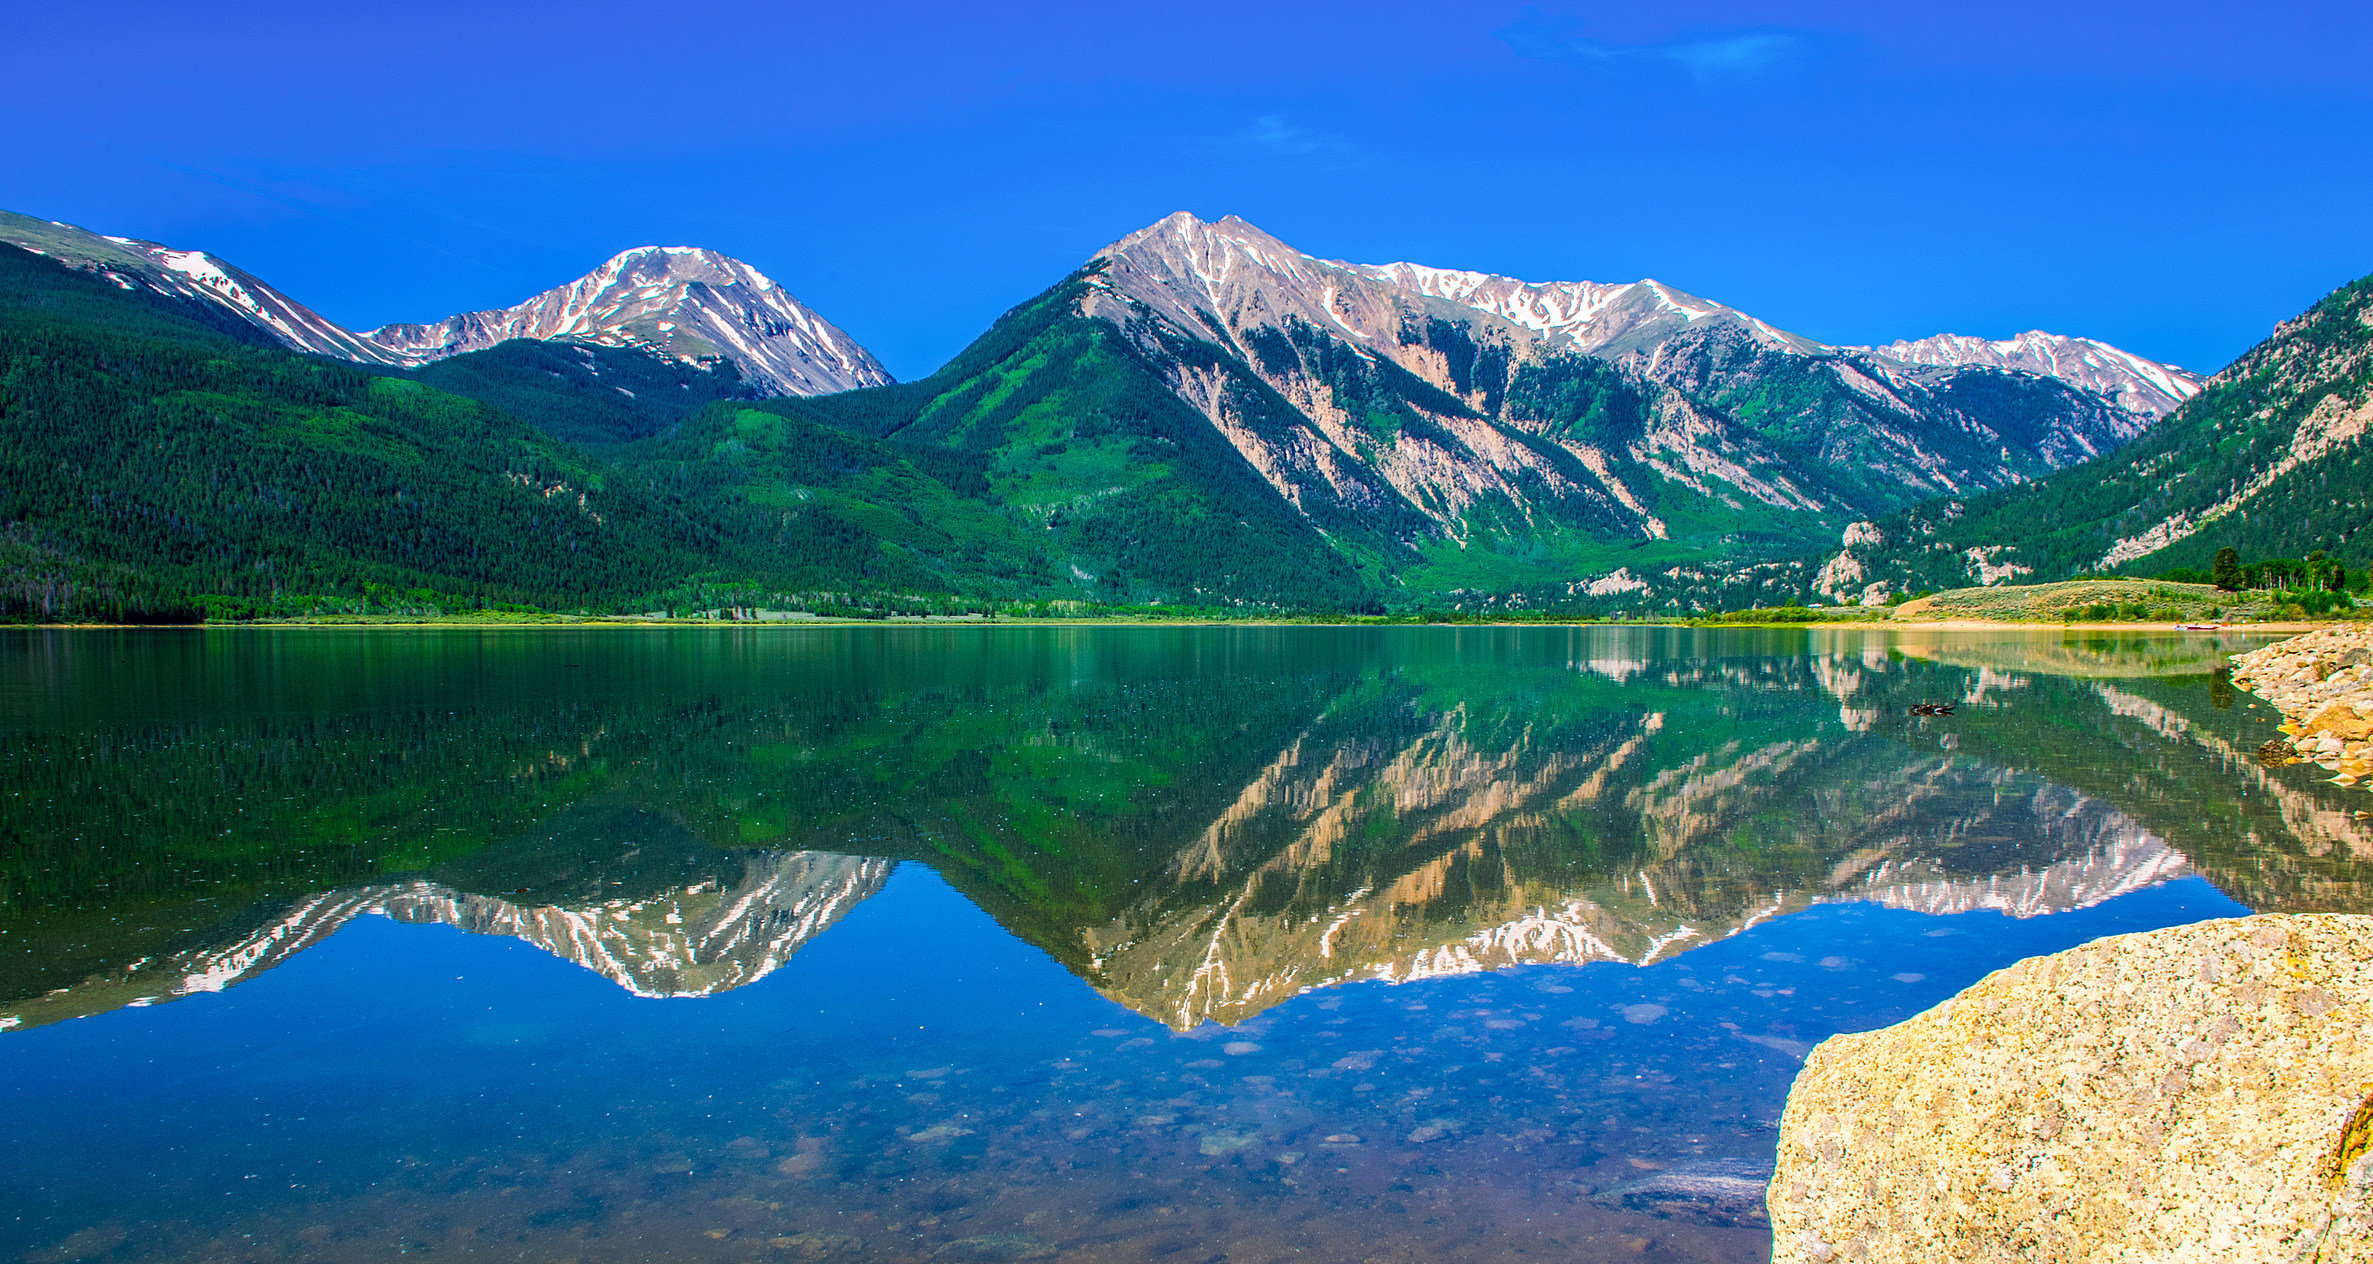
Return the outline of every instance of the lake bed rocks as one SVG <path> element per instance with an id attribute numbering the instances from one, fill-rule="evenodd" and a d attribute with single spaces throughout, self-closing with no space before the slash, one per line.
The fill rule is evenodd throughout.
<path id="1" fill-rule="evenodd" d="M 2233 657 L 2233 682 L 2274 704 L 2286 718 L 2281 730 L 2289 741 L 2270 741 L 2259 749 L 2260 760 L 2273 765 L 2306 759 L 2334 772 L 2334 783 L 2352 786 L 2373 776 L 2373 624 L 2348 624 L 2318 630 Z"/>
<path id="2" fill-rule="evenodd" d="M 1777 1263 L 1860 1261 L 2166 1262 L 2206 1260 L 2312 1262 L 2373 1261 L 2373 915 L 2306 914 L 2227 919 L 2105 939 L 1996 971 L 1940 1006 L 1888 1028 L 1830 1038 L 1810 1053 L 1783 1112 L 1777 1168 L 1767 1195 Z"/>

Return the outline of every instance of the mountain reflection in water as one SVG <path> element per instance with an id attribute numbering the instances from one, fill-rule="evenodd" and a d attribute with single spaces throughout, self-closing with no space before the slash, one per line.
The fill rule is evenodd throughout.
<path id="1" fill-rule="evenodd" d="M 2238 640 L 2004 638 L 1907 644 L 1869 634 L 1787 657 L 1697 636 L 1712 652 L 1653 658 L 1600 656 L 1642 632 L 1464 633 L 1491 648 L 1476 661 L 1344 632 L 1321 654 L 1231 652 L 1222 673 L 1071 638 L 1057 663 L 1025 638 L 1008 664 L 974 632 L 945 672 L 911 647 L 734 643 L 725 663 L 695 662 L 702 689 L 666 697 L 598 676 L 589 696 L 543 694 L 534 661 L 508 663 L 525 685 L 411 738 L 436 755 L 352 789 L 351 805 L 317 788 L 384 735 L 375 726 L 320 739 L 339 711 L 293 721 L 267 707 L 208 731 L 168 723 L 15 737 L 9 777 L 67 814 L 47 832 L 86 846 L 205 758 L 265 779 L 211 812 L 159 812 L 190 835 L 137 840 L 195 888 L 232 883 L 182 858 L 222 850 L 284 869 L 351 841 L 319 838 L 394 799 L 371 880 L 255 901 L 158 953 L 117 913 L 122 945 L 85 921 L 78 946 L 106 967 L 0 1003 L 9 1026 L 230 986 L 366 912 L 522 938 L 644 995 L 704 995 L 756 981 L 884 882 L 892 860 L 920 860 L 1111 998 L 1177 1029 L 1241 1021 L 1301 991 L 1363 979 L 1402 980 L 1536 962 L 1651 962 L 1823 900 L 1860 900 L 1936 914 L 1991 909 L 2022 918 L 2086 906 L 2194 869 L 2255 908 L 2355 907 L 2373 834 L 2338 795 L 2246 757 L 2258 721 L 2210 705 L 2203 681 Z M 429 860 L 457 767 L 519 832 Z M 301 813 L 221 849 L 211 827 L 294 784 L 315 790 Z M 11 902 L 32 919 L 100 892 L 42 893 L 40 830 Z M 240 669 L 286 669 L 270 646 L 198 647 Z M 740 688 L 768 668 L 822 667 L 772 695 Z M 1954 718 L 1907 719 L 1912 697 L 1960 702 Z M 80 759 L 31 758 L 60 740 L 84 744 Z M 421 858 L 420 876 L 377 878 Z M 540 755 L 507 748 L 525 731 Z"/>
<path id="2" fill-rule="evenodd" d="M 469 1139 L 439 1181 L 529 1186 L 542 1163 L 557 1218 L 518 1226 L 522 1242 L 568 1228 L 567 1253 L 1035 1258 L 1087 1248 L 1031 1217 L 1015 1173 L 1069 1170 L 1096 1187 L 1114 1258 L 1163 1254 L 1179 1189 L 1142 1205 L 1127 1182 L 1252 1180 L 1211 1198 L 1313 1198 L 1305 1246 L 1335 1253 L 1379 1206 L 1416 1207 L 1414 1189 L 1502 1191 L 1455 1215 L 1438 1207 L 1437 1255 L 1471 1231 L 1511 1251 L 1534 1214 L 1602 1247 L 1650 1237 L 1683 1259 L 1756 1257 L 1758 1164 L 1768 1163 L 1769 1125 L 1796 1059 L 1826 1033 L 1903 1017 L 2024 952 L 2068 937 L 2250 908 L 2363 909 L 2373 833 L 2344 792 L 2249 754 L 2279 718 L 2235 694 L 2217 672 L 2246 637 L 1652 629 L 879 629 L 0 634 L 0 1057 L 103 1025 L 59 1021 L 233 989 L 332 943 L 377 944 L 374 970 L 459 951 L 392 923 L 506 935 L 648 998 L 806 1002 L 821 1043 L 780 1045 L 785 1068 L 715 1072 L 700 1123 L 669 1102 L 617 1106 L 643 1123 L 555 1117 L 552 1145 L 575 1157 L 505 1160 L 494 1137 Z M 978 1078 L 897 1061 L 904 1028 L 949 1028 L 944 1009 L 865 983 L 877 932 L 841 927 L 889 901 L 894 921 L 952 890 L 968 907 L 912 923 L 896 948 L 954 978 L 1010 949 L 962 939 L 970 918 L 1153 1024 L 1105 1008 L 1104 1053 L 1018 1018 L 982 1030 Z M 563 1170 L 711 1172 L 719 1235 L 688 1245 L 627 1232 L 624 1184 L 562 1197 Z M 427 1215 L 389 1184 L 293 1239 L 312 1258 L 365 1226 Z M 958 1233 L 954 1212 L 918 1207 L 918 1172 L 939 1172 L 937 1197 L 1014 1221 Z M 73 1198 L 25 1249 L 79 1259 Z M 1030 983 L 1032 1013 L 1085 1013 L 1048 981 Z M 636 1206 L 710 1216 L 681 1195 L 633 1193 Z M 213 1250 L 196 1238 L 121 1248 L 128 1256 Z M 809 1213 L 829 1203 L 877 1229 L 836 1230 Z M 1396 1089 L 1389 1078 L 1447 1057 L 1436 1080 Z M 1957 702 L 1953 716 L 1913 718 L 1912 702 Z M 1248 1242 L 1244 1221 L 1196 1231 Z"/>

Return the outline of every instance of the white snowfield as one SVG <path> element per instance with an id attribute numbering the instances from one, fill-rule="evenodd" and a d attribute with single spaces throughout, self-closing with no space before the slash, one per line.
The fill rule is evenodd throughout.
<path id="1" fill-rule="evenodd" d="M 1629 283 L 1531 282 L 1491 274 L 1435 268 L 1406 261 L 1380 265 L 1347 265 L 1356 271 L 1411 291 L 1492 315 L 1539 334 L 1545 342 L 1585 352 L 1599 352 L 1615 345 L 1644 325 L 1661 328 L 1727 318 L 1741 325 L 1763 344 L 1809 354 L 1829 349 L 1816 342 L 1775 327 L 1735 309 L 1684 293 L 1651 278 Z"/>

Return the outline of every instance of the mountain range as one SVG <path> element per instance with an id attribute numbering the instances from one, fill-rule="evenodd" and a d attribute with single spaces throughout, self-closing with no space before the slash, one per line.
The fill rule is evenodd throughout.
<path id="1" fill-rule="evenodd" d="M 292 370 L 262 367 L 268 350 L 355 366 L 335 408 L 494 411 L 451 437 L 410 434 L 404 460 L 343 444 L 309 463 L 320 426 L 280 434 L 258 455 L 218 428 L 186 441 L 216 458 L 206 498 L 162 472 L 107 491 L 59 474 L 159 433 L 153 416 L 108 443 L 58 395 L 9 438 L 50 494 L 14 497 L 0 544 L 0 602 L 23 614 L 283 608 L 291 601 L 384 603 L 385 590 L 560 608 L 1077 602 L 1294 609 L 1528 608 L 1615 612 L 1852 596 L 2183 558 L 2203 523 L 2249 519 L 2244 505 L 2354 460 L 2356 412 L 2315 413 L 2323 382 L 2356 373 L 2345 338 L 2308 360 L 2265 348 L 2213 381 L 2088 339 L 2032 331 L 2001 341 L 1947 334 L 1877 346 L 1831 346 L 1661 283 L 1534 282 L 1407 263 L 1353 264 L 1302 253 L 1234 216 L 1211 223 L 1181 212 L 1111 244 L 922 381 L 898 384 L 861 345 L 749 265 L 703 248 L 645 246 L 515 306 L 351 332 L 213 255 L 0 214 L 0 240 L 63 267 L 18 266 L 13 329 L 53 336 L 66 306 L 88 337 L 221 336 L 247 345 L 243 393 L 275 398 Z M 278 484 L 252 489 L 267 513 L 218 505 L 220 468 L 288 468 L 342 467 L 379 499 L 338 514 L 418 519 L 444 542 L 427 551 L 322 521 L 327 501 Z M 2159 487 L 2141 454 L 2177 452 L 2212 432 L 2227 450 L 2267 389 L 2312 401 L 2215 469 Z M 522 569 L 487 518 L 549 515 L 564 496 L 579 512 L 546 562 Z M 199 401 L 122 392 L 108 408 L 128 419 Z M 2356 524 L 2341 495 L 2306 534 L 2344 544 Z M 2346 329 L 2346 313 L 2277 335 L 2290 348 Z M 2076 502 L 2091 506 L 2082 548 L 2051 533 Z M 464 451 L 499 433 L 536 459 Z M 80 395 L 118 390 L 96 352 Z M 430 393 L 396 397 L 367 379 L 407 381 Z M 2268 550 L 2302 534 L 2260 527 Z M 2288 384 L 2260 381 L 2278 357 Z"/>
<path id="2" fill-rule="evenodd" d="M 1539 284 L 1409 264 L 1351 265 L 1314 259 L 1231 217 L 1212 225 L 1179 213 L 1098 254 L 1078 311 L 1116 326 L 1174 394 L 1194 404 L 1296 512 L 1332 536 L 1374 540 L 1379 582 L 1436 591 L 1468 589 L 1567 597 L 1667 563 L 1745 565 L 1784 555 L 1872 507 L 2015 484 L 2112 449 L 2140 432 L 2196 386 L 2193 375 L 2082 341 L 2028 334 L 2024 359 L 1972 340 L 1934 339 L 1899 356 L 1866 348 L 1830 347 L 1656 282 Z"/>

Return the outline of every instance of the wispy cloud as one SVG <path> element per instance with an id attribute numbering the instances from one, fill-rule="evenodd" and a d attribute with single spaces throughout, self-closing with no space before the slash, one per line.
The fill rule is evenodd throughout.
<path id="1" fill-rule="evenodd" d="M 1668 68 L 1683 70 L 1702 82 L 1741 78 L 1779 69 L 1807 58 L 1818 48 L 1819 40 L 1810 33 L 1782 28 L 1760 28 L 1686 36 L 1660 42 L 1624 44 L 1590 37 L 1577 32 L 1575 19 L 1555 19 L 1529 8 L 1517 22 L 1495 33 L 1521 56 L 1567 62 L 1603 70 Z"/>
<path id="2" fill-rule="evenodd" d="M 1249 126 L 1234 138 L 1236 143 L 1246 148 L 1290 156 L 1348 158 L 1358 155 L 1360 147 L 1346 139 L 1299 125 L 1283 114 L 1267 114 L 1254 119 Z"/>

